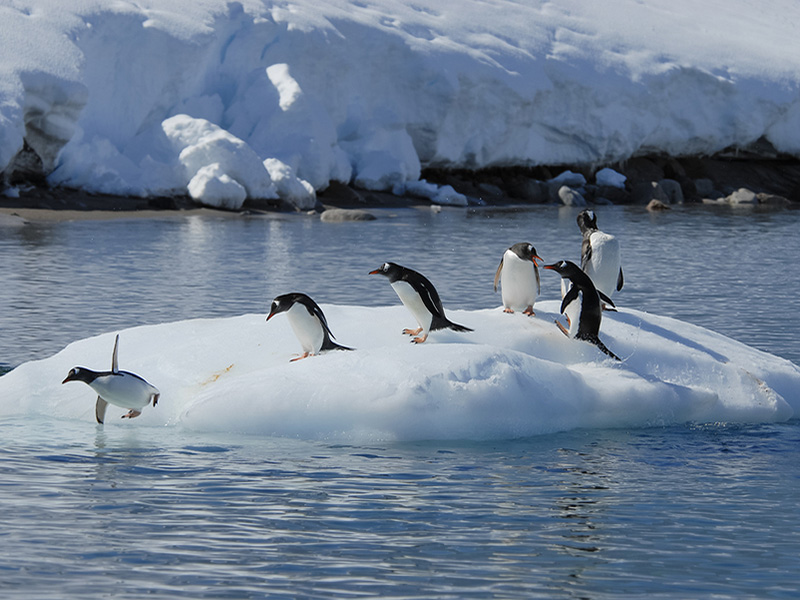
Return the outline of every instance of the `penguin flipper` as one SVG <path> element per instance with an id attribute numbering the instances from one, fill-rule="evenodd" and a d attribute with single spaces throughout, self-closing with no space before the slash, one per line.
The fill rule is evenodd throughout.
<path id="1" fill-rule="evenodd" d="M 624 282 L 622 266 L 620 268 L 617 281 L 617 285 L 616 290 L 619 291 L 622 289 Z"/>
<path id="2" fill-rule="evenodd" d="M 95 414 L 97 423 L 103 424 L 108 403 L 102 398 L 98 395 L 95 408 Z"/>
<path id="3" fill-rule="evenodd" d="M 592 248 L 590 238 L 589 236 L 585 236 L 582 243 L 581 262 L 581 269 L 585 271 L 587 266 L 592 258 Z"/>
<path id="4" fill-rule="evenodd" d="M 119 373 L 118 360 L 118 350 L 119 334 L 117 334 L 115 340 L 114 348 L 112 355 L 112 373 Z"/>
<path id="5" fill-rule="evenodd" d="M 494 291 L 496 294 L 497 290 L 498 284 L 501 273 L 503 266 L 503 258 L 501 258 L 500 263 L 497 269 L 494 279 Z"/>
<path id="6" fill-rule="evenodd" d="M 599 290 L 597 290 L 599 296 L 602 301 L 610 305 L 611 307 L 616 308 L 615 304 L 613 302 L 609 297 Z"/>
<path id="7" fill-rule="evenodd" d="M 579 291 L 577 286 L 573 285 L 567 292 L 563 299 L 561 304 L 560 313 L 563 314 L 569 304 L 578 298 Z"/>

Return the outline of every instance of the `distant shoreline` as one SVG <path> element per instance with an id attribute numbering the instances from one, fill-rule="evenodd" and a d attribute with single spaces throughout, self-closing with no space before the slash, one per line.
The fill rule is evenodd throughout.
<path id="1" fill-rule="evenodd" d="M 559 204 L 549 180 L 566 171 L 582 176 L 587 183 L 580 189 L 588 204 L 625 205 L 647 205 L 639 190 L 659 195 L 658 182 L 675 182 L 681 191 L 681 202 L 686 204 L 723 203 L 726 196 L 742 189 L 758 194 L 761 202 L 779 207 L 800 208 L 800 159 L 792 157 L 740 157 L 728 156 L 674 158 L 661 156 L 637 157 L 609 167 L 627 177 L 624 189 L 612 190 L 600 188 L 592 183 L 598 167 L 580 166 L 497 167 L 478 170 L 434 168 L 424 169 L 421 178 L 441 186 L 449 185 L 475 203 L 493 206 Z M 94 194 L 81 190 L 18 182 L 19 197 L 0 195 L 0 214 L 18 217 L 27 221 L 61 221 L 91 219 L 144 218 L 194 215 L 235 216 L 243 214 L 264 215 L 297 213 L 278 201 L 247 201 L 241 210 L 231 211 L 196 204 L 187 196 L 157 197 L 136 197 Z M 368 209 L 429 205 L 429 200 L 411 196 L 397 196 L 388 192 L 364 190 L 333 181 L 326 190 L 318 193 L 317 213 L 329 208 Z M 711 190 L 699 190 L 700 182 Z"/>

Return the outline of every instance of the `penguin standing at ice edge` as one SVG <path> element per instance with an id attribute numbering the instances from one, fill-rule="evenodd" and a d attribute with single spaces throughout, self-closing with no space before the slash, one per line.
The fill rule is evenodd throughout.
<path id="1" fill-rule="evenodd" d="M 98 395 L 95 408 L 96 419 L 99 424 L 103 424 L 108 403 L 130 410 L 121 418 L 135 418 L 141 414 L 141 410 L 151 402 L 155 408 L 160 396 L 159 390 L 141 377 L 133 373 L 119 370 L 118 365 L 118 350 L 119 334 L 115 340 L 112 356 L 112 366 L 111 371 L 95 371 L 82 367 L 73 367 L 61 384 L 71 381 L 82 381 L 89 385 Z"/>
<path id="2" fill-rule="evenodd" d="M 581 268 L 591 279 L 597 289 L 610 298 L 614 292 L 622 289 L 624 282 L 621 264 L 619 241 L 613 235 L 600 231 L 597 227 L 597 217 L 593 210 L 582 210 L 577 217 L 577 223 L 583 236 L 581 252 Z"/>
<path id="3" fill-rule="evenodd" d="M 522 310 L 524 315 L 534 316 L 533 306 L 540 293 L 540 279 L 537 260 L 543 260 L 537 254 L 535 248 L 529 243 L 516 243 L 507 249 L 502 257 L 494 278 L 494 291 L 497 292 L 497 285 L 499 280 L 502 288 L 502 299 L 505 313 L 513 313 L 514 309 Z"/>
<path id="4" fill-rule="evenodd" d="M 469 332 L 474 330 L 452 322 L 447 319 L 439 296 L 432 283 L 420 273 L 391 262 L 386 262 L 378 269 L 371 271 L 370 275 L 379 274 L 388 278 L 392 287 L 402 302 L 415 318 L 420 326 L 416 329 L 404 329 L 402 333 L 413 337 L 412 342 L 419 344 L 425 342 L 430 331 L 449 329 L 459 332 Z"/>
<path id="5" fill-rule="evenodd" d="M 585 273 L 574 263 L 570 261 L 562 261 L 549 265 L 543 268 L 555 271 L 564 279 L 571 283 L 571 287 L 563 299 L 560 310 L 563 315 L 570 305 L 576 303 L 578 307 L 577 315 L 570 319 L 570 326 L 569 330 L 556 320 L 556 324 L 563 333 L 569 337 L 589 342 L 595 345 L 604 353 L 617 360 L 622 360 L 607 348 L 598 337 L 602 317 L 601 300 L 613 307 L 614 305 L 610 298 L 596 288 L 589 276 Z"/>
<path id="6" fill-rule="evenodd" d="M 293 362 L 329 350 L 354 350 L 332 341 L 333 336 L 323 312 L 313 299 L 302 293 L 288 293 L 274 298 L 267 321 L 277 314 L 286 312 L 288 320 L 303 349 L 303 354 L 289 361 Z"/>

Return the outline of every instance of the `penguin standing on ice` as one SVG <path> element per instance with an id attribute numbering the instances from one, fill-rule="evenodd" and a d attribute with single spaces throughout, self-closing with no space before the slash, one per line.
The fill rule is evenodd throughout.
<path id="1" fill-rule="evenodd" d="M 577 305 L 576 315 L 571 318 L 569 331 L 556 320 L 557 325 L 562 332 L 569 337 L 590 342 L 595 345 L 603 352 L 616 360 L 621 360 L 604 345 L 598 336 L 602 317 L 601 300 L 613 307 L 614 305 L 610 298 L 596 288 L 591 279 L 577 265 L 570 261 L 561 261 L 550 265 L 545 265 L 544 268 L 555 271 L 564 279 L 570 282 L 571 286 L 562 301 L 560 312 L 565 313 L 572 304 Z"/>
<path id="2" fill-rule="evenodd" d="M 82 367 L 73 367 L 61 384 L 71 381 L 82 381 L 89 385 L 98 395 L 95 408 L 96 419 L 99 424 L 103 424 L 108 403 L 130 410 L 121 418 L 135 418 L 141 414 L 141 410 L 152 401 L 153 407 L 157 404 L 160 394 L 158 389 L 136 374 L 119 370 L 118 365 L 118 350 L 119 334 L 115 340 L 112 356 L 112 371 L 95 371 Z"/>
<path id="3" fill-rule="evenodd" d="M 613 235 L 600 231 L 597 227 L 597 217 L 593 210 L 582 210 L 577 217 L 577 223 L 583 236 L 581 252 L 581 268 L 591 279 L 597 289 L 610 298 L 614 292 L 622 289 L 624 282 L 621 264 L 619 241 Z"/>
<path id="4" fill-rule="evenodd" d="M 524 315 L 534 316 L 533 306 L 540 293 L 540 279 L 537 260 L 543 260 L 537 254 L 535 248 L 529 243 L 516 243 L 507 249 L 502 257 L 494 278 L 494 289 L 496 293 L 499 280 L 502 287 L 502 299 L 505 313 L 513 313 L 515 309 L 522 310 Z"/>
<path id="5" fill-rule="evenodd" d="M 289 361 L 293 362 L 329 350 L 354 350 L 332 341 L 333 336 L 326 319 L 320 307 L 308 295 L 301 293 L 290 293 L 275 297 L 272 303 L 270 312 L 266 320 L 268 321 L 274 316 L 282 312 L 286 312 L 289 322 L 303 349 L 303 354 Z"/>
<path id="6" fill-rule="evenodd" d="M 430 331 L 434 331 L 447 328 L 459 332 L 469 332 L 474 330 L 454 323 L 447 319 L 439 296 L 432 283 L 420 273 L 391 262 L 386 262 L 378 269 L 371 271 L 370 275 L 379 274 L 388 278 L 392 287 L 402 302 L 415 318 L 420 326 L 416 329 L 404 329 L 402 333 L 413 336 L 412 341 L 417 344 L 425 342 Z"/>

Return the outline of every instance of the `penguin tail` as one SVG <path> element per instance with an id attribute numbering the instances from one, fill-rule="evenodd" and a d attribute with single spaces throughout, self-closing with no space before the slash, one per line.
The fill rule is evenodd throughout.
<path id="1" fill-rule="evenodd" d="M 335 350 L 352 351 L 356 349 L 348 347 L 339 344 L 327 337 L 324 341 L 322 346 L 320 350 L 323 351 L 331 350 Z"/>
<path id="2" fill-rule="evenodd" d="M 596 336 L 587 336 L 589 335 L 579 338 L 593 344 L 599 348 L 603 353 L 616 360 L 621 362 L 621 359 L 604 345 L 604 343 Z"/>
<path id="3" fill-rule="evenodd" d="M 443 317 L 441 318 L 434 318 L 430 328 L 431 331 L 434 331 L 442 329 L 449 329 L 458 332 L 471 332 L 475 330 L 467 327 L 450 321 Z"/>

